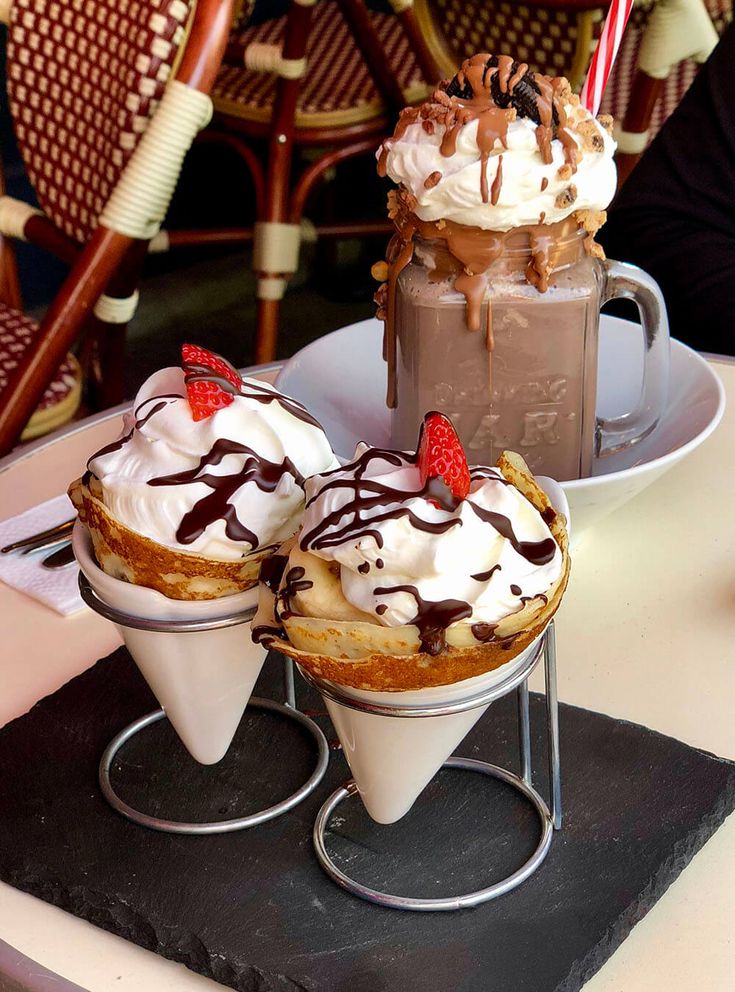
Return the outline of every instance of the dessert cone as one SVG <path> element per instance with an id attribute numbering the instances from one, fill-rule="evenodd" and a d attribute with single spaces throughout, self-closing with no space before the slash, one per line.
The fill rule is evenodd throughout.
<path id="1" fill-rule="evenodd" d="M 476 638 L 470 625 L 455 624 L 446 630 L 446 648 L 435 656 L 422 650 L 419 629 L 412 625 L 384 627 L 355 611 L 355 619 L 330 619 L 292 614 L 276 617 L 276 597 L 270 586 L 261 582 L 258 613 L 253 625 L 274 631 L 268 646 L 289 656 L 314 677 L 338 684 L 348 696 L 368 701 L 385 701 L 405 705 L 420 705 L 426 701 L 442 703 L 479 692 L 504 679 L 527 660 L 558 607 L 567 584 L 570 567 L 566 521 L 528 471 L 522 459 L 506 451 L 497 462 L 502 472 L 541 512 L 562 552 L 563 571 L 546 596 L 537 597 L 492 627 L 490 638 L 483 643 Z M 486 710 L 486 706 L 461 713 L 434 717 L 385 717 L 359 711 L 326 698 L 326 704 L 368 813 L 378 822 L 391 823 L 403 816 L 438 770 Z M 333 598 L 329 585 L 340 580 L 322 559 L 295 550 L 299 565 L 304 570 L 301 579 L 312 581 L 326 603 Z M 286 556 L 294 548 L 292 540 L 278 551 Z M 279 625 L 285 636 L 275 633 Z"/>
<path id="2" fill-rule="evenodd" d="M 206 619 L 253 608 L 258 600 L 255 578 L 245 579 L 246 570 L 237 562 L 238 575 L 230 562 L 220 563 L 230 570 L 209 567 L 211 561 L 198 558 L 201 575 L 182 570 L 183 560 L 174 564 L 173 559 L 195 559 L 163 548 L 121 526 L 84 483 L 73 484 L 71 496 L 81 515 L 75 528 L 73 543 L 78 563 L 98 596 L 108 605 L 134 616 L 155 620 Z M 267 654 L 264 648 L 252 642 L 250 622 L 234 626 L 198 632 L 174 633 L 144 631 L 118 624 L 119 631 L 131 655 L 187 750 L 200 764 L 214 764 L 224 756 L 234 736 Z M 149 587 L 139 581 L 156 575 L 161 580 Z M 156 551 L 153 559 L 145 557 L 151 544 Z"/>

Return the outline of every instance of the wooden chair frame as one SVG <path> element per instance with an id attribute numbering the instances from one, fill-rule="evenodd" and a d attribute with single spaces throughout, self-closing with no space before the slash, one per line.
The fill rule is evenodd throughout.
<path id="1" fill-rule="evenodd" d="M 57 255 L 71 265 L 71 270 L 42 320 L 32 349 L 28 349 L 10 378 L 2 397 L 0 412 L 0 456 L 12 448 L 63 358 L 84 325 L 92 316 L 93 308 L 103 293 L 114 299 L 123 300 L 131 296 L 137 286 L 149 239 L 124 234 L 101 221 L 83 249 L 65 236 L 45 217 L 33 213 L 26 221 L 21 233 L 24 238 Z M 190 17 L 188 36 L 183 43 L 181 58 L 171 77 L 189 89 L 208 94 L 211 89 L 225 49 L 232 18 L 233 0 L 198 0 Z M 104 365 L 122 367 L 123 332 L 118 324 L 115 334 L 101 336 Z M 118 187 L 136 161 L 137 148 L 118 183 Z"/>
<path id="2" fill-rule="evenodd" d="M 306 65 L 306 52 L 312 25 L 312 10 L 315 0 L 290 0 L 283 43 L 270 71 L 279 74 L 271 117 L 266 121 L 250 121 L 220 112 L 199 140 L 225 143 L 240 155 L 254 180 L 256 199 L 256 224 L 254 229 L 167 231 L 169 247 L 209 243 L 254 243 L 254 265 L 258 278 L 258 305 L 255 362 L 267 362 L 275 357 L 280 302 L 289 278 L 297 269 L 303 212 L 307 199 L 328 170 L 347 159 L 373 153 L 384 136 L 391 132 L 396 115 L 405 105 L 406 97 L 385 63 L 382 47 L 363 0 L 338 0 L 340 10 L 369 69 L 386 110 L 382 114 L 351 125 L 299 128 L 296 123 L 296 107 Z M 391 0 L 391 5 L 406 34 L 424 78 L 432 84 L 440 78 L 440 68 L 424 38 L 413 12 L 413 0 Z M 315 232 L 317 236 L 358 237 L 390 231 L 390 225 L 384 220 L 317 225 Z M 303 172 L 292 186 L 291 177 L 295 146 L 328 147 Z M 224 62 L 240 65 L 247 61 L 247 51 L 235 43 L 228 45 Z M 242 136 L 266 140 L 266 170 Z"/>

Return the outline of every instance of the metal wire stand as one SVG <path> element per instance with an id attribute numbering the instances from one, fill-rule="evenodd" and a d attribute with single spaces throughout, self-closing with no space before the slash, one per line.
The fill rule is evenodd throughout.
<path id="1" fill-rule="evenodd" d="M 196 823 L 164 819 L 147 814 L 126 803 L 115 791 L 111 781 L 110 773 L 113 760 L 125 743 L 145 728 L 165 717 L 164 709 L 158 709 L 136 720 L 117 734 L 104 751 L 99 766 L 99 782 L 104 797 L 113 808 L 127 818 L 143 826 L 163 832 L 182 834 L 208 834 L 232 832 L 265 823 L 291 810 L 313 792 L 324 776 L 329 762 L 329 748 L 326 738 L 316 723 L 296 708 L 293 664 L 290 659 L 284 659 L 284 704 L 254 696 L 248 701 L 248 707 L 275 713 L 295 722 L 309 732 L 315 741 L 318 753 L 316 766 L 312 774 L 300 788 L 283 800 L 260 811 L 241 817 L 218 821 Z M 238 625 L 250 621 L 256 610 L 251 609 L 204 620 L 180 620 L 162 621 L 136 617 L 112 607 L 99 598 L 84 575 L 80 572 L 79 585 L 82 598 L 91 609 L 118 625 L 152 632 L 187 633 L 211 630 Z"/>
<path id="2" fill-rule="evenodd" d="M 354 780 L 350 780 L 332 794 L 321 807 L 313 831 L 313 840 L 317 857 L 325 872 L 340 886 L 355 895 L 384 907 L 423 912 L 457 910 L 476 906 L 511 891 L 528 878 L 544 860 L 550 848 L 554 830 L 560 830 L 562 820 L 555 637 L 553 620 L 525 665 L 486 691 L 445 704 L 429 704 L 422 706 L 403 706 L 391 703 L 368 703 L 349 697 L 341 688 L 302 671 L 305 680 L 328 698 L 353 709 L 382 716 L 423 718 L 457 713 L 485 706 L 516 689 L 518 709 L 520 776 L 498 766 L 469 758 L 452 757 L 442 766 L 477 772 L 503 781 L 527 799 L 537 812 L 540 823 L 540 839 L 530 859 L 508 877 L 485 888 L 461 895 L 438 898 L 405 897 L 370 888 L 357 881 L 338 868 L 326 848 L 326 834 L 331 816 L 342 802 L 359 793 Z M 532 770 L 528 679 L 543 655 L 545 665 L 546 715 L 550 793 L 550 808 L 532 785 Z"/>

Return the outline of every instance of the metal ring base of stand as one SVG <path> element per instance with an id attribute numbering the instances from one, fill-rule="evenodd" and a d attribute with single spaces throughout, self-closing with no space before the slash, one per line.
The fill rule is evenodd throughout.
<path id="1" fill-rule="evenodd" d="M 549 851 L 553 835 L 553 819 L 546 804 L 538 792 L 518 776 L 498 766 L 469 758 L 451 757 L 442 767 L 474 771 L 503 781 L 525 797 L 535 809 L 539 817 L 541 828 L 540 840 L 533 854 L 522 866 L 505 879 L 483 889 L 462 895 L 439 898 L 424 898 L 399 896 L 373 889 L 358 882 L 340 870 L 333 861 L 326 848 L 325 837 L 330 817 L 345 799 L 359 794 L 354 780 L 350 780 L 331 795 L 320 809 L 313 831 L 313 840 L 317 857 L 322 867 L 332 880 L 351 893 L 375 904 L 394 909 L 429 912 L 448 911 L 471 908 L 496 898 L 514 889 L 528 878 L 541 864 Z"/>
<path id="2" fill-rule="evenodd" d="M 219 821 L 196 823 L 168 820 L 146 814 L 126 803 L 115 791 L 111 782 L 110 773 L 112 762 L 121 747 L 140 731 L 165 717 L 164 711 L 160 709 L 148 714 L 129 725 L 112 740 L 103 753 L 99 768 L 99 781 L 104 797 L 113 808 L 127 818 L 143 826 L 162 832 L 193 835 L 225 833 L 249 828 L 276 818 L 294 808 L 316 788 L 325 774 L 329 759 L 329 748 L 326 738 L 315 722 L 295 708 L 271 700 L 253 696 L 247 706 L 276 713 L 296 722 L 310 733 L 316 742 L 318 750 L 317 766 L 311 776 L 300 788 L 285 799 L 261 811 L 243 817 Z"/>

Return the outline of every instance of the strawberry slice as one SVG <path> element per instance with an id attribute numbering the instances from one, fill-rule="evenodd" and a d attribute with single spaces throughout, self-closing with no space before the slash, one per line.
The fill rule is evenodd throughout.
<path id="1" fill-rule="evenodd" d="M 182 348 L 182 366 L 184 371 L 187 394 L 194 420 L 199 421 L 207 418 L 218 410 L 230 405 L 241 389 L 242 381 L 236 369 L 225 359 L 199 346 L 184 344 Z"/>
<path id="2" fill-rule="evenodd" d="M 443 414 L 436 412 L 430 412 L 425 415 L 420 433 L 417 453 L 422 485 L 431 479 L 441 479 L 456 499 L 463 499 L 468 495 L 470 484 L 470 474 L 464 450 L 451 420 Z"/>

